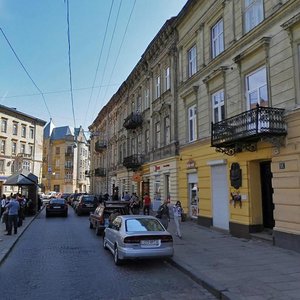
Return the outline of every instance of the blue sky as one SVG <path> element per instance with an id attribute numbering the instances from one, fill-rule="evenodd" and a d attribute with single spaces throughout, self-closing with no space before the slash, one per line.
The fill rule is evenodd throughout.
<path id="1" fill-rule="evenodd" d="M 0 0 L 0 26 L 27 71 L 39 89 L 44 95 L 45 103 L 38 90 L 26 74 L 10 48 L 1 31 L 0 34 L 0 103 L 5 106 L 17 108 L 18 110 L 44 120 L 48 122 L 51 116 L 55 125 L 60 126 L 69 125 L 73 127 L 82 125 L 86 131 L 101 109 L 115 92 L 130 73 L 153 38 L 167 19 L 178 14 L 188 0 L 69 0 L 70 40 L 73 93 L 73 102 L 71 97 L 70 85 L 68 51 L 67 20 L 67 0 L 28 0 L 24 1 L 10 0 Z M 104 41 L 106 27 L 108 33 Z M 96 70 L 99 61 L 97 76 Z M 73 116 L 72 101 L 74 110 Z"/>

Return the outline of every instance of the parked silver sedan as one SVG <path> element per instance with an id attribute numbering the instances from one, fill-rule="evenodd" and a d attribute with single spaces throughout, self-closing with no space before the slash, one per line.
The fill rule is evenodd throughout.
<path id="1" fill-rule="evenodd" d="M 172 257 L 174 252 L 172 235 L 167 231 L 165 229 L 158 219 L 152 216 L 136 215 L 120 215 L 113 220 L 105 230 L 103 238 L 103 245 L 105 249 L 109 249 L 113 255 L 115 264 L 118 265 L 126 259 L 164 258 Z"/>

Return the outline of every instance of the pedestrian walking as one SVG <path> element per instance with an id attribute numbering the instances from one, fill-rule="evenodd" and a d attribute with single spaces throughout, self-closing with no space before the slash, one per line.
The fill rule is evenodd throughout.
<path id="1" fill-rule="evenodd" d="M 130 201 L 130 206 L 129 204 L 132 214 L 139 214 L 139 210 L 140 208 L 139 204 L 139 200 L 136 194 L 137 193 L 133 193 L 131 198 Z"/>
<path id="2" fill-rule="evenodd" d="M 14 234 L 17 234 L 18 222 L 18 216 L 20 208 L 20 204 L 19 203 L 16 199 L 16 195 L 13 196 L 13 197 L 7 205 L 6 207 L 8 208 L 8 233 L 7 231 L 6 235 L 11 235 L 12 233 L 12 227 L 14 227 Z"/>
<path id="3" fill-rule="evenodd" d="M 151 203 L 151 199 L 148 194 L 149 193 L 145 193 L 143 201 L 143 214 L 145 215 L 149 215 L 150 211 Z"/>
<path id="4" fill-rule="evenodd" d="M 164 201 L 164 202 L 159 208 L 157 212 L 157 213 L 156 217 L 160 219 L 161 222 L 165 228 L 166 230 L 168 227 L 168 225 L 170 221 L 169 207 L 168 206 L 169 201 L 168 199 Z"/>
<path id="5" fill-rule="evenodd" d="M 176 228 L 176 235 L 180 238 L 182 238 L 180 227 L 181 220 L 183 211 L 180 200 L 179 202 L 178 200 L 174 206 L 173 205 L 173 210 L 174 220 Z"/>
<path id="6" fill-rule="evenodd" d="M 0 209 L 0 218 L 5 210 L 5 207 L 7 203 L 6 195 L 4 193 L 1 198 Z"/>
<path id="7" fill-rule="evenodd" d="M 131 197 L 126 190 L 125 194 L 126 195 L 124 195 L 122 200 L 126 201 L 130 201 Z"/>

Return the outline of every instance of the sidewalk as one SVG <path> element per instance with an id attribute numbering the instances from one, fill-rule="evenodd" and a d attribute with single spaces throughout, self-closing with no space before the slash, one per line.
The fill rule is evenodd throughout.
<path id="1" fill-rule="evenodd" d="M 19 233 L 15 234 L 13 232 L 11 236 L 4 235 L 6 234 L 5 228 L 5 224 L 1 223 L 0 224 L 0 266 L 2 265 L 1 264 L 14 246 L 20 237 L 33 220 L 36 216 L 26 216 L 25 220 L 23 220 L 23 225 L 20 227 L 18 227 L 18 232 Z"/>
<path id="2" fill-rule="evenodd" d="M 253 300 L 280 299 L 285 300 L 300 299 L 300 253 L 295 252 L 270 245 L 263 241 L 249 240 L 235 238 L 225 233 L 221 233 L 198 225 L 192 221 L 188 221 L 181 223 L 182 239 L 175 237 L 175 225 L 172 219 L 169 225 L 168 231 L 174 234 L 174 243 L 175 253 L 171 263 L 210 291 L 219 299 L 232 299 L 237 300 L 242 299 Z M 26 217 L 22 227 L 18 227 L 18 235 L 5 236 L 4 228 L 4 224 L 1 224 L 0 239 L 0 264 L 6 257 L 19 238 L 36 216 L 31 217 Z"/>
<path id="3" fill-rule="evenodd" d="M 263 241 L 241 239 L 235 238 L 228 234 L 217 232 L 211 229 L 200 226 L 192 221 L 181 222 L 181 230 L 183 238 L 179 239 L 174 234 L 174 243 L 175 253 L 171 263 L 200 283 L 215 295 L 218 299 L 242 299 L 255 300 L 278 299 L 286 300 L 293 299 L 300 299 L 300 253 L 273 246 Z M 175 225 L 172 219 L 167 230 L 173 234 L 175 232 Z"/>

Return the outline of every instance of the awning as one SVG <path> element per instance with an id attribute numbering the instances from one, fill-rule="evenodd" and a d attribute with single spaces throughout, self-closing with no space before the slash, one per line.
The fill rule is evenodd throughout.
<path id="1" fill-rule="evenodd" d="M 18 172 L 8 177 L 4 184 L 5 185 L 15 185 L 19 186 L 30 185 L 37 185 L 38 181 L 38 177 L 28 171 L 24 170 L 20 171 L 22 172 Z"/>

